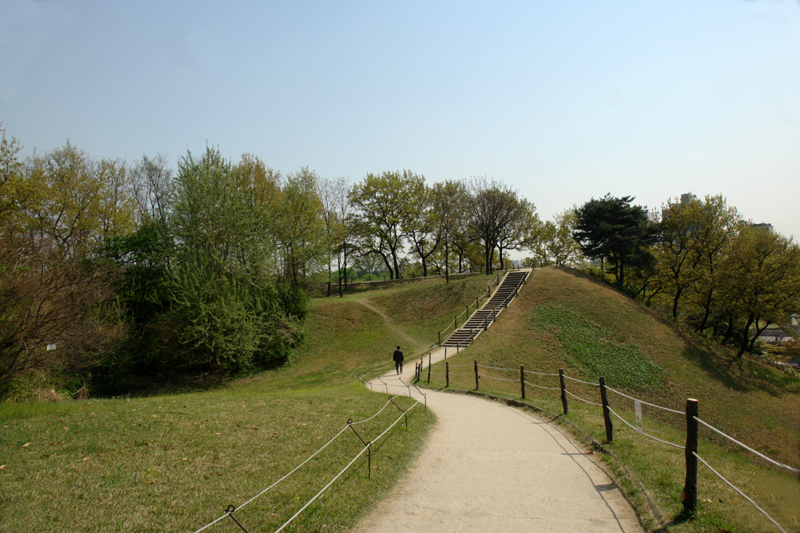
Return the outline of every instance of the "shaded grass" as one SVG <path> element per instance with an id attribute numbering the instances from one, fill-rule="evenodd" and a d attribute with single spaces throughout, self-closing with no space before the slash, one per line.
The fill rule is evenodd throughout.
<path id="1" fill-rule="evenodd" d="M 699 398 L 701 418 L 781 462 L 800 465 L 798 439 L 800 397 L 797 380 L 756 361 L 743 360 L 678 328 L 675 324 L 608 287 L 571 270 L 546 269 L 535 272 L 511 307 L 459 357 L 450 357 L 449 362 L 468 366 L 451 368 L 451 389 L 474 390 L 473 359 L 486 366 L 512 368 L 504 373 L 481 368 L 481 372 L 511 381 L 481 378 L 480 390 L 520 399 L 519 366 L 523 363 L 526 370 L 557 374 L 559 367 L 575 378 L 596 383 L 602 371 L 611 387 L 653 403 L 682 411 L 687 397 Z M 709 531 L 777 531 L 772 525 L 701 464 L 700 490 L 700 514 L 692 521 L 677 520 L 682 509 L 679 499 L 683 484 L 683 453 L 642 437 L 616 420 L 615 442 L 605 445 L 614 455 L 607 460 L 644 517 L 655 510 L 648 529 L 680 532 Z M 800 529 L 800 484 L 796 478 L 759 464 L 717 436 L 703 430 L 700 454 L 753 498 L 790 530 Z M 606 440 L 600 408 L 569 398 L 570 415 L 557 417 L 576 424 L 580 432 L 597 442 Z M 682 445 L 686 435 L 683 416 L 646 409 L 647 425 L 660 437 Z M 527 387 L 527 395 L 538 406 L 552 413 L 561 413 L 560 393 Z M 568 390 L 580 397 L 599 404 L 598 388 L 568 380 Z M 633 422 L 632 402 L 612 393 L 611 407 Z M 535 385 L 558 388 L 558 377 L 527 374 L 526 381 Z M 444 387 L 444 369 L 435 364 L 431 386 Z M 645 379 L 619 377 L 629 367 Z"/>

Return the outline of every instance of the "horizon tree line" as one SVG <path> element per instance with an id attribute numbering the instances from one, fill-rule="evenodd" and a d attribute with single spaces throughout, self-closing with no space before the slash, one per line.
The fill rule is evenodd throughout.
<path id="1" fill-rule="evenodd" d="M 356 264 L 382 265 L 390 279 L 443 273 L 448 281 L 451 272 L 505 270 L 509 251 L 530 251 L 525 266 L 574 266 L 586 269 L 599 262 L 598 278 L 611 278 L 619 288 L 743 353 L 753 349 L 758 334 L 768 323 L 785 321 L 800 300 L 800 252 L 791 239 L 750 227 L 721 196 L 666 201 L 655 219 L 630 196 L 594 199 L 556 215 L 552 221 L 540 221 L 533 204 L 500 180 L 483 177 L 427 183 L 424 176 L 407 170 L 369 173 L 360 181 L 324 178 L 305 167 L 284 176 L 250 153 L 234 162 L 209 146 L 199 157 L 187 151 L 174 171 L 162 153 L 132 162 L 91 157 L 68 142 L 61 148 L 19 160 L 20 144 L 0 127 L 0 298 L 4 311 L 0 324 L 0 396 L 19 378 L 37 372 L 74 380 L 89 373 L 111 393 L 131 387 L 134 376 L 204 371 L 241 374 L 283 363 L 302 340 L 307 306 L 304 288 L 313 283 L 327 283 L 327 296 L 347 290 L 348 271 Z"/>

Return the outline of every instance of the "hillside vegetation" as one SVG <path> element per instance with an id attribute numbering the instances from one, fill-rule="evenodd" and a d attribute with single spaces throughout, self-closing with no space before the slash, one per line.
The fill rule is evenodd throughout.
<path id="1" fill-rule="evenodd" d="M 665 317 L 585 274 L 566 268 L 551 268 L 534 271 L 519 296 L 495 324 L 458 357 L 448 357 L 451 364 L 471 363 L 473 359 L 482 365 L 517 369 L 515 373 L 494 372 L 497 377 L 519 379 L 519 365 L 524 364 L 526 370 L 556 374 L 561 367 L 571 377 L 595 383 L 602 374 L 610 387 L 649 402 L 683 411 L 687 398 L 698 398 L 701 418 L 761 452 L 787 464 L 800 466 L 800 381 L 794 376 L 748 358 L 737 358 L 734 353 L 687 332 Z M 638 493 L 640 510 L 655 503 L 656 520 L 649 526 L 659 527 L 678 515 L 682 508 L 678 499 L 683 485 L 683 451 L 671 449 L 642 437 L 615 419 L 615 442 L 606 446 L 621 464 L 619 472 L 632 472 L 636 481 L 626 488 L 633 497 Z M 800 484 L 795 478 L 755 465 L 708 430 L 701 432 L 700 456 L 713 456 L 713 463 L 762 505 L 784 526 L 798 527 Z M 773 526 L 759 515 L 754 516 L 749 505 L 702 467 L 698 484 L 701 511 L 696 521 L 668 527 L 672 531 L 772 531 Z M 683 445 L 685 438 L 684 417 L 644 407 L 645 429 L 662 438 Z M 564 418 L 577 424 L 585 434 L 600 442 L 606 441 L 600 409 L 570 398 L 570 414 Z M 552 413 L 562 413 L 558 392 L 528 388 L 530 402 Z M 483 378 L 480 390 L 518 399 L 521 391 L 518 384 Z M 567 388 L 578 396 L 599 403 L 599 389 L 568 380 Z M 611 406 L 633 423 L 633 402 L 612 393 Z M 452 377 L 450 388 L 475 389 L 474 377 Z M 558 378 L 530 376 L 529 381 L 543 386 L 558 387 Z M 435 368 L 431 386 L 444 386 L 444 368 Z"/>
<path id="2" fill-rule="evenodd" d="M 395 344 L 401 344 L 409 355 L 424 349 L 438 324 L 485 289 L 488 279 L 475 276 L 445 285 L 443 280 L 433 279 L 347 297 L 314 300 L 308 322 L 308 340 L 290 363 L 274 371 L 220 385 L 212 391 L 145 397 L 47 403 L 0 403 L 0 531 L 194 531 L 222 514 L 228 505 L 241 505 L 303 461 L 346 425 L 347 419 L 364 420 L 384 406 L 387 396 L 368 392 L 354 377 L 359 371 L 390 363 Z M 363 457 L 291 526 L 289 532 L 348 528 L 396 481 L 419 450 L 434 416 L 420 407 L 409 415 L 409 430 L 401 423 L 372 450 L 373 476 L 368 480 Z M 251 530 L 274 530 L 287 520 L 362 448 L 359 439 L 348 431 L 295 475 L 235 515 Z M 373 439 L 399 415 L 391 405 L 375 420 L 358 428 L 364 438 Z M 213 531 L 235 526 L 228 518 Z M 405 397 L 396 401 L 407 408 L 412 402 Z"/>

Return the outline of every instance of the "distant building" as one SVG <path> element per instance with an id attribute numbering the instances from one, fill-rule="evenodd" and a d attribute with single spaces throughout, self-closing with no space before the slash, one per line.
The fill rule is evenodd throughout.
<path id="1" fill-rule="evenodd" d="M 685 193 L 680 195 L 680 202 L 682 205 L 685 204 L 692 202 L 693 200 L 697 200 L 697 198 L 694 194 L 690 193 Z"/>
<path id="2" fill-rule="evenodd" d="M 772 225 L 768 223 L 758 223 L 758 224 L 750 222 L 749 225 L 753 228 L 759 230 L 765 231 L 770 234 L 774 234 L 774 229 Z"/>

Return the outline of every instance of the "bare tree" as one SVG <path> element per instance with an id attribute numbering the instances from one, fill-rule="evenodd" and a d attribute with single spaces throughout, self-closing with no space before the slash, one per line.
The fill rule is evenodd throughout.
<path id="1" fill-rule="evenodd" d="M 171 199 L 174 192 L 173 171 L 168 165 L 168 159 L 164 154 L 158 153 L 150 159 L 144 154 L 141 160 L 136 161 L 131 171 L 133 193 L 137 203 L 139 219 L 150 218 L 166 222 L 169 212 Z"/>

